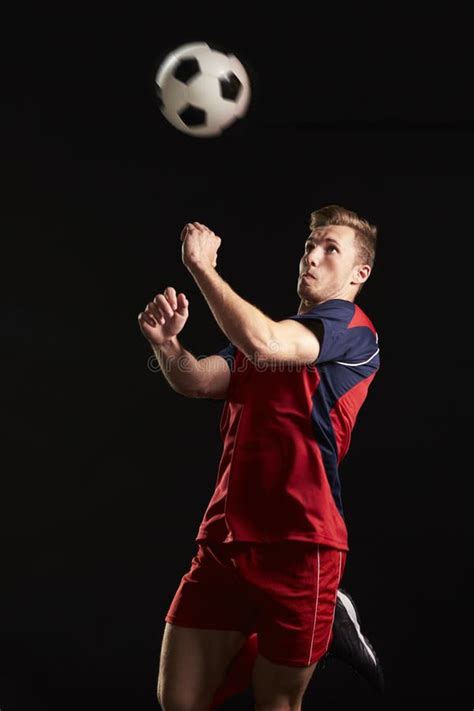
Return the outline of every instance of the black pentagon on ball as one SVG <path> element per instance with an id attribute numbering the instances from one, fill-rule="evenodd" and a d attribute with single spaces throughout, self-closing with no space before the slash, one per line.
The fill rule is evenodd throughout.
<path id="1" fill-rule="evenodd" d="M 178 114 L 180 118 L 187 127 L 193 127 L 204 126 L 206 122 L 206 112 L 199 108 L 189 104 Z"/>
<path id="2" fill-rule="evenodd" d="M 237 76 L 230 70 L 225 76 L 219 78 L 220 91 L 222 98 L 232 101 L 237 101 L 240 94 L 242 90 L 243 86 Z"/>
<path id="3" fill-rule="evenodd" d="M 198 62 L 196 58 L 185 58 L 180 61 L 176 67 L 173 72 L 173 76 L 178 80 L 186 84 L 199 74 L 201 70 Z"/>

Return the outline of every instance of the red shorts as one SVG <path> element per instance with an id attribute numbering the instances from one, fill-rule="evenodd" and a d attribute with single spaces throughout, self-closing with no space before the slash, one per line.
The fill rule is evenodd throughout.
<path id="1" fill-rule="evenodd" d="M 326 653 L 331 640 L 337 592 L 345 567 L 347 553 L 320 544 L 295 541 L 286 541 L 279 543 L 198 543 L 198 551 L 192 560 L 190 569 L 182 578 L 165 619 L 167 622 L 181 626 L 217 630 L 238 630 L 247 636 L 257 631 L 259 653 L 273 663 L 291 666 L 308 666 L 318 661 Z"/>

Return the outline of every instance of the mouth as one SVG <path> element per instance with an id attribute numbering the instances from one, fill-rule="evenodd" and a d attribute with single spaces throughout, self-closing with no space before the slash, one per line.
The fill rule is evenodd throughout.
<path id="1" fill-rule="evenodd" d="M 301 277 L 303 279 L 314 279 L 313 275 L 312 275 L 308 273 L 304 273 Z"/>

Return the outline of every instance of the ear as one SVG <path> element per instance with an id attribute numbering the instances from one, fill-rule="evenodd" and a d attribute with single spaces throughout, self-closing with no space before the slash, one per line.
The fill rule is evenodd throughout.
<path id="1" fill-rule="evenodd" d="M 361 284 L 365 282 L 369 278 L 371 271 L 371 266 L 364 264 L 366 265 L 358 265 L 355 269 L 352 276 L 352 283 Z"/>

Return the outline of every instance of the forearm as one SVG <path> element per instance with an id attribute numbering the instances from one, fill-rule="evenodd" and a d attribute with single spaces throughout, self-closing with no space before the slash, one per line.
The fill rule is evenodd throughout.
<path id="1" fill-rule="evenodd" d="M 256 307 L 252 305 L 239 296 L 222 278 L 214 268 L 201 269 L 193 266 L 192 275 L 206 300 L 218 325 L 230 341 L 247 356 L 252 359 L 260 353 L 265 352 L 271 349 L 274 321 L 268 317 Z"/>
<path id="2" fill-rule="evenodd" d="M 152 345 L 153 351 L 158 361 L 161 371 L 171 387 L 180 394 L 190 397 L 198 397 L 198 393 L 204 389 L 207 376 L 205 371 L 201 368 L 198 360 L 178 342 L 177 336 L 172 339 L 161 346 Z"/>

